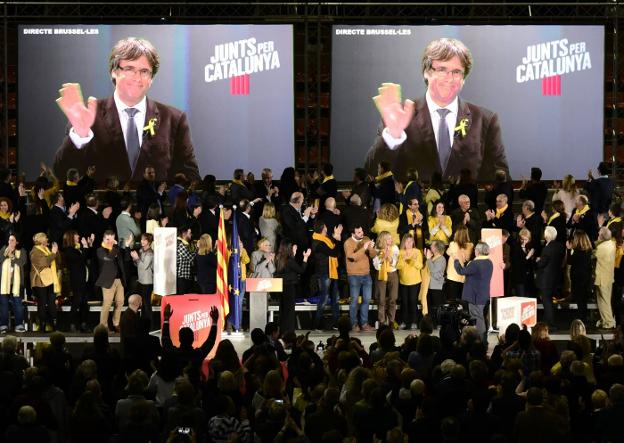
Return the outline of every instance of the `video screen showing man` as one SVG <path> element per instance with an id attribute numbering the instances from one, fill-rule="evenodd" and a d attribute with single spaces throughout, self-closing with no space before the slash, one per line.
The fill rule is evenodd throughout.
<path id="1" fill-rule="evenodd" d="M 434 172 L 440 172 L 444 178 L 458 177 L 462 168 L 470 169 L 474 177 L 480 181 L 492 180 L 497 169 L 509 171 L 498 118 L 495 113 L 480 106 L 462 100 L 458 96 L 472 68 L 473 60 L 470 50 L 459 40 L 448 38 L 441 38 L 428 43 L 422 58 L 422 72 L 427 89 L 425 97 L 401 103 L 400 85 L 385 82 L 379 89 L 379 95 L 373 98 L 382 118 L 378 134 L 365 159 L 365 168 L 374 176 L 381 161 L 389 161 L 394 174 L 403 177 L 409 168 L 416 168 L 422 179 L 428 180 Z"/>
<path id="2" fill-rule="evenodd" d="M 114 88 L 114 96 L 101 99 L 91 97 L 84 103 L 80 87 L 77 83 L 64 83 L 57 102 L 69 121 L 65 137 L 55 156 L 54 170 L 57 177 L 65 177 L 67 169 L 74 168 L 84 172 L 90 166 L 96 166 L 95 180 L 101 181 L 114 174 L 122 181 L 140 182 L 146 166 L 152 166 L 155 170 L 157 180 L 170 180 L 178 173 L 184 173 L 189 180 L 200 179 L 186 114 L 177 109 L 150 99 L 146 95 L 160 66 L 159 55 L 151 43 L 144 39 L 130 37 L 120 40 L 113 48 L 109 57 L 109 70 Z"/>

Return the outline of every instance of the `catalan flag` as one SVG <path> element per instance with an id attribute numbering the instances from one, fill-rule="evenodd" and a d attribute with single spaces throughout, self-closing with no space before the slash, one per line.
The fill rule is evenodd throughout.
<path id="1" fill-rule="evenodd" d="M 236 209 L 234 209 L 232 214 L 233 220 L 231 242 L 231 253 L 229 262 L 231 275 L 230 284 L 230 301 L 233 306 L 232 313 L 230 320 L 234 330 L 238 331 L 241 329 L 242 313 L 242 305 L 244 293 L 242 290 L 242 284 L 241 280 L 242 276 L 241 263 L 241 247 L 238 233 Z"/>
<path id="2" fill-rule="evenodd" d="M 219 219 L 217 241 L 217 293 L 221 297 L 222 309 L 222 324 L 225 324 L 225 318 L 229 313 L 228 288 L 228 251 L 225 227 L 224 210 L 221 205 Z"/>

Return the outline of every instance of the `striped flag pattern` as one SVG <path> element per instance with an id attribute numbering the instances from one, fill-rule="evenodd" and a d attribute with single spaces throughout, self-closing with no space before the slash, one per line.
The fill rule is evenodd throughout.
<path id="1" fill-rule="evenodd" d="M 219 219 L 217 241 L 217 294 L 220 294 L 222 305 L 222 324 L 225 324 L 225 318 L 229 313 L 228 288 L 228 252 L 224 216 L 224 210 L 221 205 Z"/>
<path id="2" fill-rule="evenodd" d="M 250 74 L 245 74 L 243 75 L 230 78 L 230 95 L 250 95 Z"/>
<path id="3" fill-rule="evenodd" d="M 556 76 L 547 77 L 542 79 L 542 96 L 561 96 L 561 75 L 554 75 Z"/>

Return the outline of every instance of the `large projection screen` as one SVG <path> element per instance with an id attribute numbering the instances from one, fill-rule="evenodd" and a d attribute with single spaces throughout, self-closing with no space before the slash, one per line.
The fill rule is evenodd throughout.
<path id="1" fill-rule="evenodd" d="M 335 25 L 332 31 L 331 153 L 335 176 L 342 180 L 351 179 L 354 168 L 362 166 L 366 155 L 374 140 L 380 121 L 380 116 L 371 99 L 383 82 L 401 83 L 403 99 L 424 97 L 426 90 L 421 67 L 423 50 L 430 41 L 443 37 L 460 39 L 471 50 L 474 60 L 473 70 L 465 82 L 460 98 L 486 108 L 498 114 L 511 177 L 517 179 L 529 175 L 531 166 L 541 166 L 544 179 L 561 179 L 566 173 L 585 178 L 588 169 L 596 167 L 603 155 L 604 77 L 604 28 L 599 26 L 353 26 Z M 559 89 L 549 87 L 543 77 L 561 76 Z"/>
<path id="2" fill-rule="evenodd" d="M 294 164 L 293 42 L 291 25 L 248 25 L 21 25 L 18 29 L 18 115 L 19 165 L 30 181 L 39 174 L 40 161 L 51 164 L 64 136 L 67 119 L 55 103 L 61 84 L 69 82 L 80 82 L 85 97 L 105 98 L 112 95 L 113 87 L 108 69 L 108 57 L 111 49 L 118 40 L 131 36 L 145 38 L 155 46 L 160 56 L 160 68 L 148 93 L 148 97 L 187 112 L 194 148 L 201 175 L 214 174 L 219 179 L 231 179 L 235 167 L 259 173 L 264 166 L 279 171 Z M 246 65 L 250 70 L 248 88 L 234 90 L 231 75 L 242 72 Z M 213 57 L 224 49 L 231 57 L 217 74 Z M 258 55 L 261 51 L 263 60 L 253 59 L 252 52 Z"/>

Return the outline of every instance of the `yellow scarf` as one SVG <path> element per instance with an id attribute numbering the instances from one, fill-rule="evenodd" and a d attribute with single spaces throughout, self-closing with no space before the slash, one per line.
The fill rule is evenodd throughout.
<path id="1" fill-rule="evenodd" d="M 559 212 L 555 212 L 549 219 L 547 225 L 550 225 L 552 221 L 559 217 L 560 215 L 560 213 Z"/>
<path id="2" fill-rule="evenodd" d="M 77 186 L 77 182 L 73 182 L 68 180 L 67 182 L 66 180 L 66 186 Z"/>
<path id="3" fill-rule="evenodd" d="M 55 294 L 59 294 L 61 290 L 60 282 L 58 276 L 56 265 L 56 259 L 51 262 L 50 267 L 53 277 L 53 289 Z M 34 246 L 42 252 L 47 256 L 52 254 L 49 248 L 39 245 Z"/>
<path id="4" fill-rule="evenodd" d="M 232 180 L 232 183 L 239 184 L 237 185 L 245 186 L 245 184 L 240 180 Z"/>
<path id="5" fill-rule="evenodd" d="M 177 237 L 178 239 L 179 240 L 186 246 L 188 247 L 189 246 L 189 242 L 180 237 Z"/>
<path id="6" fill-rule="evenodd" d="M 412 225 L 414 218 L 414 214 L 411 213 L 413 212 L 408 210 L 406 213 L 407 221 L 408 225 Z M 417 215 L 421 215 L 420 211 L 417 211 Z"/>
<path id="7" fill-rule="evenodd" d="M 9 256 L 5 256 L 2 266 L 1 283 L 0 293 L 4 295 L 9 294 L 15 297 L 19 297 L 20 295 L 21 280 L 20 267 L 16 265 L 17 266 L 11 267 L 11 259 Z M 14 250 L 15 259 L 19 259 L 21 252 L 20 250 Z"/>
<path id="8" fill-rule="evenodd" d="M 613 223 L 617 223 L 622 221 L 621 217 L 615 217 L 608 221 L 608 222 L 606 226 L 607 228 Z"/>
<path id="9" fill-rule="evenodd" d="M 496 208 L 496 213 L 495 217 L 498 219 L 501 217 L 504 212 L 508 209 L 508 205 L 506 203 L 506 205 L 499 209 L 500 208 Z"/>
<path id="10" fill-rule="evenodd" d="M 102 248 L 107 249 L 109 252 L 112 251 L 112 246 L 110 247 L 103 242 L 101 244 Z"/>
<path id="11" fill-rule="evenodd" d="M 332 257 L 328 257 L 329 275 L 330 279 L 334 279 L 334 280 L 338 279 L 338 261 L 337 257 Z M 319 233 L 313 233 L 313 240 L 321 241 L 328 247 L 331 249 L 334 249 L 335 245 L 328 237 L 323 235 Z"/>
<path id="12" fill-rule="evenodd" d="M 325 177 L 322 182 L 323 183 L 327 182 L 327 181 L 335 179 L 334 178 L 334 176 L 332 175 Z"/>
<path id="13" fill-rule="evenodd" d="M 9 220 L 11 213 L 7 212 L 0 212 L 0 218 L 4 220 Z"/>
<path id="14" fill-rule="evenodd" d="M 379 175 L 375 177 L 375 182 L 378 183 L 382 181 L 384 179 L 388 177 L 392 177 L 393 175 L 392 171 L 388 171 L 383 174 Z"/>
<path id="15" fill-rule="evenodd" d="M 589 205 L 587 205 L 581 210 L 576 209 L 575 214 L 576 215 L 582 216 L 583 215 L 587 212 L 588 212 L 590 208 Z"/>
<path id="16" fill-rule="evenodd" d="M 383 251 L 380 252 L 380 257 L 382 261 L 381 264 L 380 269 L 378 273 L 378 280 L 381 281 L 387 281 L 388 279 L 388 263 L 385 256 Z"/>

